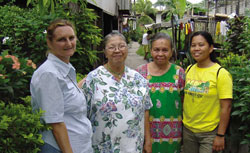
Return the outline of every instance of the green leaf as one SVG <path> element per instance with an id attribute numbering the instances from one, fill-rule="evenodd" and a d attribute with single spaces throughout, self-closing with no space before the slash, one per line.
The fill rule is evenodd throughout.
<path id="1" fill-rule="evenodd" d="M 141 91 L 139 90 L 138 89 L 137 94 L 138 96 L 142 96 L 143 95 Z"/>
<path id="2" fill-rule="evenodd" d="M 118 119 L 122 119 L 124 117 L 119 113 L 115 113 L 115 115 Z"/>
<path id="3" fill-rule="evenodd" d="M 30 3 L 31 1 L 32 0 L 28 0 L 26 4 L 27 7 Z"/>
<path id="4" fill-rule="evenodd" d="M 132 124 L 135 122 L 133 120 L 129 120 L 128 122 L 127 120 L 127 124 L 131 125 Z"/>
<path id="5" fill-rule="evenodd" d="M 238 109 L 236 112 L 235 110 L 232 114 L 232 116 L 235 116 L 241 114 L 241 113 Z"/>
<path id="6" fill-rule="evenodd" d="M 108 100 L 108 99 L 105 95 L 102 100 L 102 103 L 106 103 Z"/>
<path id="7" fill-rule="evenodd" d="M 110 93 L 109 96 L 110 97 L 115 97 L 115 94 L 114 93 Z"/>
<path id="8" fill-rule="evenodd" d="M 43 0 L 43 5 L 46 6 L 46 3 L 47 5 L 48 0 Z"/>
<path id="9" fill-rule="evenodd" d="M 111 128 L 112 127 L 112 123 L 111 122 L 107 122 L 105 125 L 105 127 L 107 127 Z"/>
<path id="10" fill-rule="evenodd" d="M 109 119 L 110 118 L 106 116 L 101 119 L 104 121 L 108 121 Z"/>
<path id="11" fill-rule="evenodd" d="M 101 83 L 100 81 L 100 85 L 107 85 L 107 83 L 102 81 Z"/>
<path id="12" fill-rule="evenodd" d="M 109 89 L 113 92 L 117 91 L 119 89 L 117 89 L 113 87 L 109 87 Z"/>

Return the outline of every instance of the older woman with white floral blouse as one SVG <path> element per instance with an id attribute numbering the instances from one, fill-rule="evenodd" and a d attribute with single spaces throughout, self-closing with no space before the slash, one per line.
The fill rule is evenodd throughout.
<path id="1" fill-rule="evenodd" d="M 116 32 L 112 32 L 106 36 L 104 40 L 105 50 L 105 54 L 108 60 L 106 64 L 100 66 L 88 74 L 82 88 L 85 93 L 87 99 L 89 110 L 88 115 L 92 123 L 93 129 L 93 136 L 92 140 L 94 152 L 103 153 L 117 152 L 118 153 L 140 153 L 143 151 L 151 153 L 151 148 L 143 148 L 143 143 L 150 143 L 149 118 L 149 113 L 148 111 L 152 106 L 149 94 L 149 90 L 147 85 L 147 81 L 142 75 L 126 66 L 125 65 L 125 61 L 128 51 L 126 40 L 122 34 Z"/>

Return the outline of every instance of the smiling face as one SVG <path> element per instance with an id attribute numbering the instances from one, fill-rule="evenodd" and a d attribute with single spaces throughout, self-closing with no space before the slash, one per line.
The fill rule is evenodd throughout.
<path id="1" fill-rule="evenodd" d="M 198 63 L 200 63 L 208 61 L 212 60 L 210 58 L 210 53 L 214 52 L 213 51 L 213 45 L 209 45 L 209 44 L 206 39 L 202 36 L 200 35 L 196 35 L 198 36 L 194 36 L 192 40 L 191 45 L 190 51 L 192 56 L 197 62 Z"/>
<path id="2" fill-rule="evenodd" d="M 76 47 L 76 42 L 77 38 L 76 38 L 74 30 L 69 26 L 59 26 L 54 30 L 52 40 L 47 39 L 47 43 L 51 53 L 53 54 L 66 63 L 70 63 L 69 62 L 70 57 L 74 54 Z"/>
<path id="3" fill-rule="evenodd" d="M 161 38 L 161 39 L 156 40 L 152 42 L 151 55 L 155 64 L 160 65 L 164 64 L 168 64 L 169 63 L 169 59 L 172 57 L 172 53 L 171 42 L 169 40 Z"/>
<path id="4" fill-rule="evenodd" d="M 107 60 L 108 58 L 108 63 L 112 64 L 113 65 L 117 65 L 124 64 L 125 61 L 128 53 L 128 50 L 126 42 L 119 36 L 117 35 L 110 37 L 106 44 L 105 49 L 105 53 Z"/>

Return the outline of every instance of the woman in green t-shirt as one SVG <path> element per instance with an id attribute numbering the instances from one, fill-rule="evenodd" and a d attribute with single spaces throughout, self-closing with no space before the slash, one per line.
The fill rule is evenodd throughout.
<path id="1" fill-rule="evenodd" d="M 151 45 L 151 53 L 153 61 L 147 64 L 139 66 L 136 70 L 143 76 L 149 80 L 150 96 L 153 106 L 149 111 L 150 119 L 150 134 L 152 145 L 145 142 L 145 149 L 152 146 L 152 153 L 180 153 L 181 149 L 182 131 L 182 108 L 181 91 L 183 91 L 184 85 L 184 70 L 179 66 L 174 64 L 169 61 L 172 56 L 173 52 L 172 47 L 172 42 L 171 37 L 164 33 L 158 33 L 152 38 Z"/>

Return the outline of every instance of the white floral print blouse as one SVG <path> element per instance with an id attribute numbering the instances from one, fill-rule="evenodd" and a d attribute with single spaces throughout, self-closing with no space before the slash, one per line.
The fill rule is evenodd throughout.
<path id="1" fill-rule="evenodd" d="M 88 115 L 92 124 L 93 128 L 93 136 L 92 140 L 94 152 L 97 153 L 141 153 L 143 149 L 144 133 L 144 114 L 145 110 L 149 110 L 152 106 L 152 104 L 149 93 L 148 82 L 144 77 L 134 70 L 133 70 L 125 66 L 125 72 L 120 81 L 117 81 L 112 74 L 108 71 L 103 66 L 99 66 L 98 68 L 89 73 L 83 86 L 83 90 L 86 96 L 88 104 Z"/>

